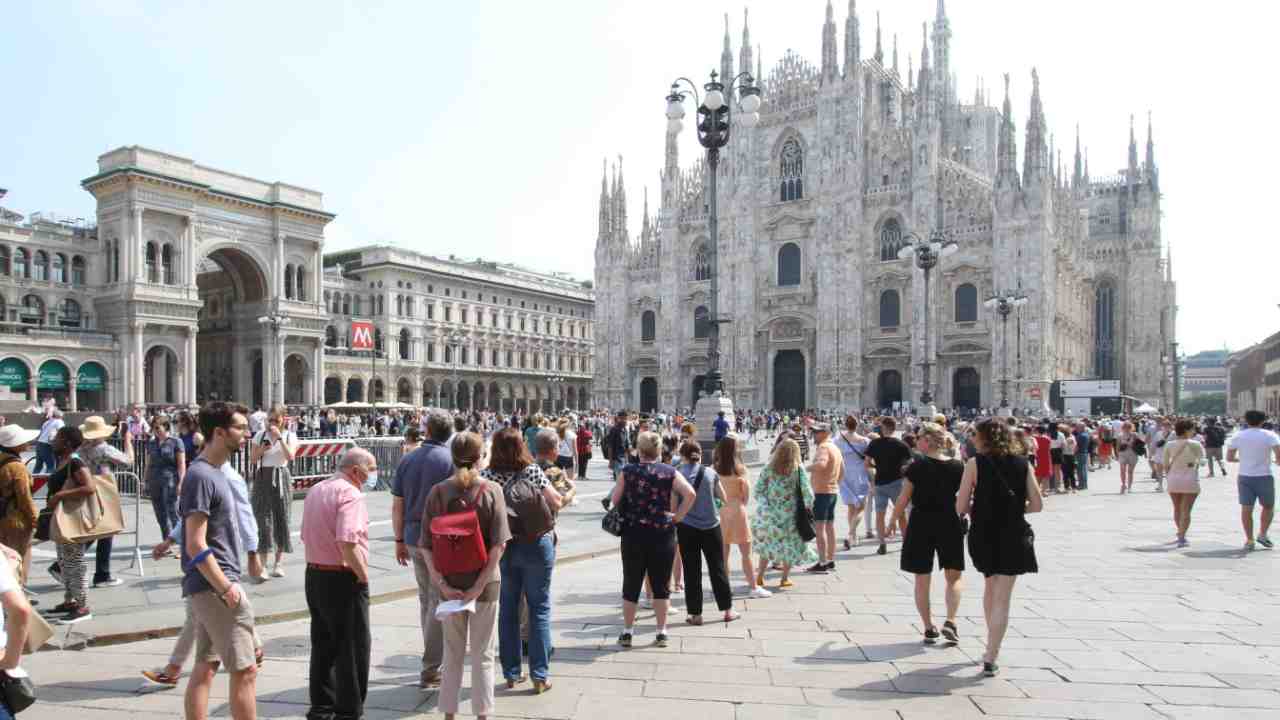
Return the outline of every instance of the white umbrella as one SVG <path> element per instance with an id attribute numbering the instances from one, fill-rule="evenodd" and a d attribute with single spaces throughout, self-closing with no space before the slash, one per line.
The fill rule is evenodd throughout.
<path id="1" fill-rule="evenodd" d="M 349 403 L 341 401 L 333 403 L 324 406 L 327 408 L 339 409 L 344 408 L 349 406 Z"/>
<path id="2" fill-rule="evenodd" d="M 1135 408 L 1133 412 L 1138 414 L 1149 413 L 1154 413 L 1158 409 L 1148 403 L 1144 403 Z"/>

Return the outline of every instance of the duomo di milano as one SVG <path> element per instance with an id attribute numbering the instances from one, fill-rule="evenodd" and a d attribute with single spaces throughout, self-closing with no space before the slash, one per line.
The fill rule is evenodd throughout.
<path id="1" fill-rule="evenodd" d="M 1041 406 L 1053 379 L 1119 378 L 1124 394 L 1167 408 L 1172 391 L 1164 363 L 1175 337 L 1175 286 L 1161 236 L 1158 173 L 1149 120 L 1144 154 L 1140 154 L 1131 123 L 1127 162 L 1118 174 L 1092 178 L 1077 135 L 1073 159 L 1052 148 L 1038 76 L 1030 69 L 1031 98 L 1018 133 L 1006 75 L 1002 105 L 983 88 L 961 98 L 951 63 L 952 31 L 942 0 L 931 28 L 926 24 L 918 71 L 899 72 L 896 46 L 887 59 L 877 25 L 873 51 L 864 57 L 855 3 L 850 1 L 841 44 L 832 6 L 827 4 L 820 63 L 815 66 L 789 51 L 766 76 L 758 70 L 745 21 L 736 66 L 727 25 L 719 77 L 754 70 L 764 98 L 758 125 L 748 129 L 734 117 L 730 143 L 721 153 L 718 179 L 720 219 L 717 263 L 708 263 L 707 170 L 702 159 L 681 167 L 675 136 L 667 134 L 658 213 L 650 217 L 647 200 L 638 240 L 629 235 L 621 168 L 602 181 L 595 271 L 597 336 L 594 387 L 598 404 L 647 408 L 693 406 L 707 366 L 707 309 L 712 272 L 719 275 L 719 314 L 733 321 L 721 326 L 720 348 L 726 391 L 738 407 L 837 408 L 883 407 L 920 398 L 926 356 L 932 363 L 933 393 L 938 407 L 989 407 L 1000 402 L 1000 379 L 1007 369 L 1013 406 Z M 928 239 L 937 227 L 960 247 L 931 271 L 931 307 L 924 307 L 924 273 L 898 251 L 913 235 Z M 994 294 L 1020 290 L 1030 301 L 1008 319 L 1008 369 L 1002 366 L 1003 323 L 982 301 Z M 924 337 L 927 310 L 932 338 Z"/>

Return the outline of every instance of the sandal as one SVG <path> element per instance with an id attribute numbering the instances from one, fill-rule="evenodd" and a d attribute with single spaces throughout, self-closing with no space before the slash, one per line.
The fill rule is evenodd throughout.
<path id="1" fill-rule="evenodd" d="M 158 671 L 152 670 L 146 670 L 142 671 L 142 675 L 151 683 L 165 687 L 176 687 L 180 678 L 176 675 L 170 675 L 162 669 Z"/>
<path id="2" fill-rule="evenodd" d="M 508 689 L 513 689 L 516 685 L 524 682 L 528 677 L 521 675 L 515 678 L 506 678 L 506 684 Z"/>
<path id="3" fill-rule="evenodd" d="M 703 626 L 703 618 L 699 615 L 691 615 L 687 617 L 686 622 L 688 625 L 695 626 Z"/>
<path id="4" fill-rule="evenodd" d="M 549 680 L 539 680 L 535 679 L 533 682 L 533 690 L 534 694 L 542 694 L 552 689 L 553 685 Z"/>
<path id="5" fill-rule="evenodd" d="M 789 579 L 784 579 L 780 581 L 779 586 L 781 588 L 786 588 L 793 587 L 794 583 Z"/>
<path id="6" fill-rule="evenodd" d="M 255 651 L 255 663 L 258 668 L 261 668 L 264 663 L 265 659 L 265 651 L 261 648 L 257 648 Z"/>
<path id="7" fill-rule="evenodd" d="M 723 619 L 724 622 L 727 623 L 734 621 L 741 618 L 740 614 L 731 611 L 726 613 Z"/>

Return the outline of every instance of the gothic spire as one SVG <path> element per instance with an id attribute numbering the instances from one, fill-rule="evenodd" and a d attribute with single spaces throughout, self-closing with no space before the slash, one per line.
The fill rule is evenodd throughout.
<path id="1" fill-rule="evenodd" d="M 896 32 L 893 36 L 892 59 L 892 71 L 896 76 L 898 73 L 898 37 Z"/>
<path id="2" fill-rule="evenodd" d="M 876 46 L 874 56 L 873 56 L 877 63 L 883 66 L 884 55 L 882 49 L 880 12 L 877 9 L 876 18 Z"/>
<path id="3" fill-rule="evenodd" d="M 610 234 L 611 224 L 608 188 L 608 161 L 606 157 L 603 161 L 602 173 L 601 192 L 599 201 L 598 237 L 597 241 L 598 245 L 606 243 Z"/>
<path id="4" fill-rule="evenodd" d="M 723 40 L 723 48 L 721 57 L 720 80 L 727 87 L 731 87 L 734 76 L 734 61 L 730 45 L 729 22 L 729 18 L 726 12 L 724 16 L 725 24 L 725 30 Z"/>
<path id="5" fill-rule="evenodd" d="M 849 13 L 845 25 L 845 41 L 844 74 L 847 79 L 853 77 L 860 62 L 860 30 L 856 7 L 856 0 L 849 0 Z"/>
<path id="6" fill-rule="evenodd" d="M 646 185 L 643 192 L 644 197 L 642 227 L 642 241 L 649 241 L 651 232 L 650 217 L 648 199 L 648 190 Z"/>
<path id="7" fill-rule="evenodd" d="M 1134 117 L 1131 113 L 1130 118 L 1130 133 L 1128 158 L 1129 178 L 1129 184 L 1137 183 L 1138 171 L 1137 148 L 1134 127 Z"/>
<path id="8" fill-rule="evenodd" d="M 1020 185 L 1016 166 L 1016 131 L 1013 121 L 1009 91 L 1010 81 L 1009 73 L 1004 73 L 1005 93 L 1000 133 L 998 141 L 998 160 L 996 180 L 997 188 L 1015 189 Z"/>
<path id="9" fill-rule="evenodd" d="M 907 76 L 909 85 L 908 88 L 909 92 L 914 92 L 915 86 L 915 79 L 913 65 L 913 54 L 908 51 L 908 65 Z"/>
<path id="10" fill-rule="evenodd" d="M 1034 67 L 1031 72 L 1033 85 L 1030 112 L 1026 129 L 1026 142 L 1024 157 L 1023 184 L 1029 186 L 1046 178 L 1048 158 L 1045 143 L 1045 122 L 1040 94 L 1038 72 Z"/>
<path id="11" fill-rule="evenodd" d="M 1148 136 L 1146 146 L 1146 164 L 1148 173 L 1155 173 L 1155 167 L 1154 146 L 1151 113 L 1152 112 L 1148 111 Z"/>
<path id="12" fill-rule="evenodd" d="M 755 64 L 753 57 L 748 25 L 748 11 L 744 6 L 744 21 L 740 54 L 739 64 L 741 72 L 751 73 Z M 762 78 L 756 77 L 758 83 Z"/>
<path id="13" fill-rule="evenodd" d="M 1079 125 L 1077 122 L 1076 129 L 1076 136 L 1074 162 L 1072 185 L 1073 188 L 1081 188 L 1083 179 L 1082 161 L 1080 141 Z"/>
<path id="14" fill-rule="evenodd" d="M 922 39 L 921 64 L 919 72 L 918 92 L 921 97 L 919 101 L 923 104 L 922 114 L 927 114 L 927 109 L 931 99 L 929 96 L 931 79 L 930 74 L 930 59 L 928 41 L 928 33 L 927 22 L 922 22 Z"/>
<path id="15" fill-rule="evenodd" d="M 822 33 L 822 80 L 824 84 L 832 82 L 838 77 L 839 69 L 837 63 L 836 30 L 834 19 L 834 12 L 831 0 L 827 0 L 826 13 Z"/>

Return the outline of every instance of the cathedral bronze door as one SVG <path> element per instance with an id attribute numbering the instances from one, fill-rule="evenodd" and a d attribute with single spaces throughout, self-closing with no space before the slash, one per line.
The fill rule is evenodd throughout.
<path id="1" fill-rule="evenodd" d="M 806 369 L 805 358 L 799 350 L 784 350 L 778 352 L 774 361 L 774 387 L 773 408 L 780 410 L 800 410 L 806 407 L 805 389 Z"/>
<path id="2" fill-rule="evenodd" d="M 658 391 L 656 379 L 651 377 L 647 377 L 642 379 L 640 386 L 640 394 L 639 403 L 641 412 L 647 413 L 656 412 L 658 405 Z"/>
<path id="3" fill-rule="evenodd" d="M 877 407 L 883 409 L 892 407 L 893 403 L 902 401 L 902 375 L 896 370 L 884 370 L 879 375 L 877 385 Z"/>
<path id="4" fill-rule="evenodd" d="M 957 369 L 953 375 L 953 401 L 952 405 L 954 409 L 976 409 L 980 403 L 980 376 L 976 369 L 969 367 Z"/>
<path id="5" fill-rule="evenodd" d="M 706 375 L 698 375 L 693 378 L 692 387 L 692 401 L 691 405 L 696 405 L 699 398 L 703 395 L 706 378 Z"/>

